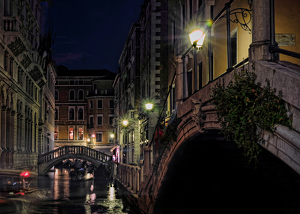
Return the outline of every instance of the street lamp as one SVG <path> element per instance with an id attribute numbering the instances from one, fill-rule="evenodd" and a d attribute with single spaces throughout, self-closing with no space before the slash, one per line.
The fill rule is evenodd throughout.
<path id="1" fill-rule="evenodd" d="M 205 36 L 205 34 L 200 30 L 194 30 L 193 32 L 189 34 L 189 36 L 191 44 L 194 48 L 194 80 L 195 90 L 196 92 L 198 87 L 197 74 L 197 50 L 199 50 L 202 46 L 204 42 Z M 202 71 L 199 75 L 199 83 L 201 84 L 200 87 L 202 87 Z"/>
<path id="2" fill-rule="evenodd" d="M 123 122 L 122 122 L 124 126 L 127 126 L 128 124 L 128 120 L 123 120 Z"/>
<path id="3" fill-rule="evenodd" d="M 153 104 L 152 103 L 149 103 L 145 104 L 145 106 L 148 111 L 152 110 L 153 106 Z"/>
<path id="4" fill-rule="evenodd" d="M 115 136 L 112 132 L 110 135 L 111 136 L 109 137 L 113 139 Z"/>
<path id="5" fill-rule="evenodd" d="M 203 31 L 199 30 L 194 30 L 193 32 L 189 34 L 190 41 L 192 46 L 194 46 L 196 48 L 200 49 L 202 46 L 204 42 L 205 37 L 205 33 L 204 35 Z"/>

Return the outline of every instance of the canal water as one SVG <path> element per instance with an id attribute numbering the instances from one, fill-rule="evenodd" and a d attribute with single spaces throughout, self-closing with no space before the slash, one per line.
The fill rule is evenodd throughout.
<path id="1" fill-rule="evenodd" d="M 44 177 L 39 177 L 38 184 L 39 189 L 43 190 L 47 197 L 45 200 L 39 201 L 31 204 L 28 213 L 37 214 L 96 214 L 100 213 L 123 214 L 127 213 L 132 214 L 139 213 L 125 198 L 124 196 L 118 194 L 118 189 L 112 180 L 108 178 L 108 175 L 104 168 L 100 166 L 95 172 L 94 179 L 83 181 L 71 181 L 69 178 L 69 169 L 55 169 L 54 172 L 49 172 L 49 175 Z"/>

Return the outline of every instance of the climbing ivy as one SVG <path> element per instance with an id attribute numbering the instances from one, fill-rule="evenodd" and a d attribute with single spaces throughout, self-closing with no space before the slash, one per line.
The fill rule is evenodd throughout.
<path id="1" fill-rule="evenodd" d="M 266 130 L 273 133 L 276 129 L 275 125 L 280 124 L 291 128 L 292 123 L 292 119 L 288 117 L 284 102 L 282 99 L 282 92 L 279 92 L 278 97 L 276 94 L 276 89 L 271 89 L 269 80 L 266 79 L 266 86 L 262 87 L 260 83 L 255 83 L 256 77 L 255 73 L 251 72 L 242 71 L 234 73 L 234 81 L 231 81 L 227 87 L 219 83 L 212 89 L 211 97 L 213 100 L 213 104 L 217 111 L 217 116 L 221 126 L 222 132 L 228 140 L 233 140 L 238 146 L 238 147 L 243 149 L 243 152 L 249 163 L 253 160 L 256 162 L 258 161 L 258 156 L 261 150 L 258 143 L 265 143 L 261 136 L 261 131 Z"/>

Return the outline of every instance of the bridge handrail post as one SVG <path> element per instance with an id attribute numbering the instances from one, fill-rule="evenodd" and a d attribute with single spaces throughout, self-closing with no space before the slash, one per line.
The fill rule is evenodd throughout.
<path id="1" fill-rule="evenodd" d="M 136 169 L 137 173 L 137 177 L 136 184 L 137 185 L 136 188 L 136 192 L 138 192 L 140 187 L 140 173 L 141 169 L 137 167 Z"/>

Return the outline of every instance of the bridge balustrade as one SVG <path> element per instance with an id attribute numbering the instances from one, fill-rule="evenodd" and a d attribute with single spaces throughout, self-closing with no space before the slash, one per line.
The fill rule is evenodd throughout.
<path id="1" fill-rule="evenodd" d="M 87 147 L 81 146 L 64 146 L 59 148 L 39 156 L 38 163 L 40 164 L 48 162 L 54 159 L 62 156 L 67 154 L 82 155 L 87 156 L 96 160 L 98 160 L 102 162 L 106 162 L 110 161 L 111 157 L 111 156 L 101 152 Z"/>
<path id="2" fill-rule="evenodd" d="M 132 191 L 133 194 L 137 194 L 140 188 L 140 184 L 141 168 L 137 166 L 134 166 L 126 164 L 118 163 L 117 166 L 117 177 L 120 182 L 129 190 Z"/>

